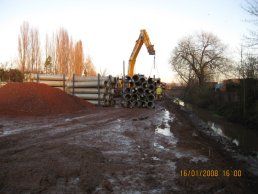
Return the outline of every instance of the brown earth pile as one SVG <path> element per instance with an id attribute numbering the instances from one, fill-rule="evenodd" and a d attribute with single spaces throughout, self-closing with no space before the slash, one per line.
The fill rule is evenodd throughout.
<path id="1" fill-rule="evenodd" d="M 68 113 L 77 111 L 82 110 L 86 108 L 92 108 L 95 106 L 90 103 L 86 101 L 80 99 L 74 96 L 72 96 L 56 88 L 52 88 L 44 84 L 34 83 L 26 82 L 28 83 L 10 83 L 0 88 L 0 115 L 13 116 L 11 115 L 20 116 L 28 115 L 35 116 L 40 116 L 52 114 Z"/>

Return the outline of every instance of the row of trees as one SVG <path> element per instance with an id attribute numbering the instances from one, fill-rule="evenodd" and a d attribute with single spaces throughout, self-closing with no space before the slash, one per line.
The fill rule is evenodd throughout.
<path id="1" fill-rule="evenodd" d="M 49 35 L 46 35 L 45 44 L 45 51 L 43 56 L 42 54 L 40 44 L 40 38 L 38 30 L 30 27 L 28 22 L 23 22 L 20 28 L 20 33 L 18 37 L 18 54 L 19 52 L 18 61 L 19 67 L 22 72 L 43 72 L 51 74 L 64 74 L 70 77 L 74 74 L 79 75 L 85 74 L 86 75 L 96 75 L 96 71 L 91 59 L 89 55 L 85 60 L 84 55 L 83 45 L 81 40 L 74 42 L 72 38 L 64 28 L 60 28 L 59 31 L 50 38 Z"/>

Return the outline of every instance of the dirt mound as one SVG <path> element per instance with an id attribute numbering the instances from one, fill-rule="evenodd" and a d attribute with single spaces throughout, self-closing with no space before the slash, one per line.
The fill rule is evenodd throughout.
<path id="1" fill-rule="evenodd" d="M 77 111 L 82 110 L 86 108 L 92 108 L 95 106 L 90 103 L 86 101 L 80 99 L 74 96 L 72 96 L 58 89 L 50 87 L 44 84 L 34 83 L 26 82 L 28 83 L 10 83 L 0 88 L 0 115 L 21 116 L 25 115 L 38 116 L 53 114 L 68 113 Z"/>

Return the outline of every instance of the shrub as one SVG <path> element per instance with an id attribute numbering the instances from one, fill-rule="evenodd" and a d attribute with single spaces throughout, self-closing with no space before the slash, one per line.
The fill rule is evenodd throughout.
<path id="1" fill-rule="evenodd" d="M 12 82 L 23 82 L 24 76 L 22 72 L 17 69 L 12 69 L 8 70 L 0 69 L 0 81 L 5 82 L 11 81 Z"/>

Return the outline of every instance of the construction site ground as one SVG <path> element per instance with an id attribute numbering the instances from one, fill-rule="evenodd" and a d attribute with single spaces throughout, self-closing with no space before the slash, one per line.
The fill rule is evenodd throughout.
<path id="1" fill-rule="evenodd" d="M 137 194 L 144 193 L 148 194 L 155 193 L 214 193 L 218 194 L 227 193 L 257 193 L 257 177 L 246 171 L 243 164 L 233 159 L 223 146 L 212 138 L 202 133 L 190 119 L 188 114 L 172 103 L 170 97 L 165 97 L 162 101 L 156 102 L 156 109 L 133 109 L 117 107 L 88 109 L 72 114 L 30 117 L 0 117 L 0 193 L 79 193 L 130 193 Z"/>

